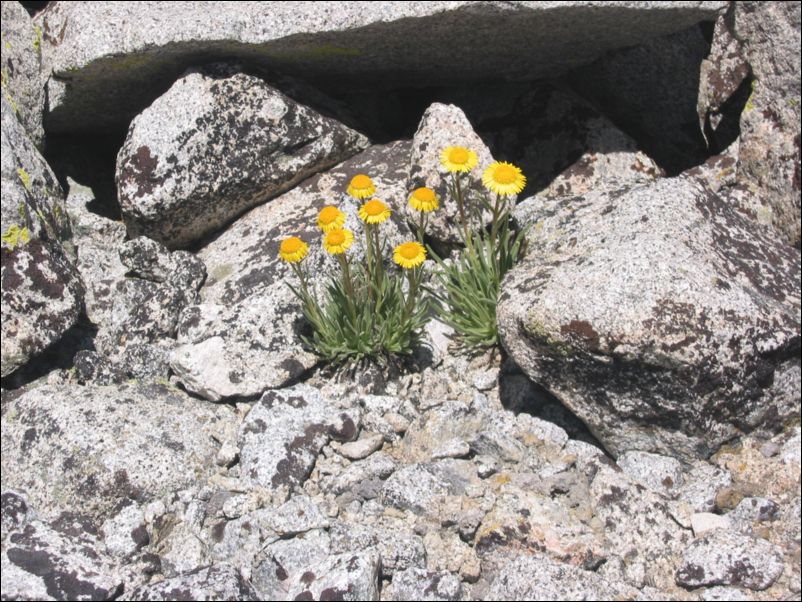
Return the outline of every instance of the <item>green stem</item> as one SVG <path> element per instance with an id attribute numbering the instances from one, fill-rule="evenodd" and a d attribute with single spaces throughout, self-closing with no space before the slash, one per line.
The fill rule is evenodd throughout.
<path id="1" fill-rule="evenodd" d="M 458 172 L 452 172 L 456 194 L 456 198 L 460 217 L 460 222 L 462 227 L 463 241 L 466 246 L 470 247 L 471 243 L 469 235 L 468 225 L 466 217 L 464 201 L 460 178 Z"/>
<path id="2" fill-rule="evenodd" d="M 379 230 L 378 225 L 372 225 L 372 228 L 375 240 L 375 247 L 376 275 L 375 273 L 376 279 L 375 283 L 378 291 L 381 287 L 379 286 L 383 279 L 383 273 L 384 269 L 383 264 L 383 259 L 381 255 L 381 246 L 379 236 Z"/>
<path id="3" fill-rule="evenodd" d="M 407 270 L 407 274 L 409 285 L 408 295 L 405 307 L 405 318 L 408 318 L 413 308 L 416 299 L 418 282 L 418 268 L 414 268 Z"/>
<path id="4" fill-rule="evenodd" d="M 316 328 L 322 323 L 322 318 L 317 298 L 309 290 L 306 277 L 302 269 L 296 264 L 292 262 L 291 267 L 299 279 L 303 296 L 303 301 L 313 320 L 318 324 L 315 324 Z"/>
<path id="5" fill-rule="evenodd" d="M 338 260 L 341 266 L 343 275 L 343 282 L 348 294 L 348 306 L 351 317 L 354 324 L 356 323 L 356 312 L 354 304 L 355 296 L 353 282 L 351 276 L 349 263 L 345 253 L 342 253 L 337 255 Z"/>

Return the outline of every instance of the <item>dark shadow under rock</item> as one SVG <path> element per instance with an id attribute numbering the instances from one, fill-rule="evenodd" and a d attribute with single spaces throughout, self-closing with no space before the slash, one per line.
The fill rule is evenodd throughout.
<path id="1" fill-rule="evenodd" d="M 525 413 L 542 419 L 557 425 L 564 429 L 571 439 L 575 439 L 589 443 L 604 450 L 603 445 L 598 441 L 584 423 L 568 409 L 553 395 L 544 388 L 529 379 L 513 359 L 508 357 L 503 362 L 499 376 L 499 395 L 502 405 L 508 410 L 516 414 Z"/>

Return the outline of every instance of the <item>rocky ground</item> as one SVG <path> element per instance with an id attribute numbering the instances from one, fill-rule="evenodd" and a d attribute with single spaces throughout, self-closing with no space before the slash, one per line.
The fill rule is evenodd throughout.
<path id="1" fill-rule="evenodd" d="M 224 3 L 26 3 L 2 2 L 2 599 L 254 599 L 441 600 L 576 599 L 783 600 L 800 598 L 800 2 L 473 3 L 311 4 L 298 13 L 289 2 L 232 6 Z M 347 369 L 325 365 L 301 343 L 302 322 L 291 270 L 278 257 L 279 240 L 291 234 L 316 239 L 315 214 L 335 202 L 356 231 L 358 204 L 344 193 L 351 176 L 367 172 L 394 213 L 382 229 L 391 245 L 411 237 L 406 197 L 418 185 L 447 190 L 436 157 L 446 145 L 467 145 L 480 155 L 470 186 L 480 186 L 481 169 L 497 159 L 520 164 L 529 181 L 514 210 L 517 223 L 528 228 L 526 257 L 505 279 L 497 310 L 502 346 L 480 352 L 459 347 L 449 326 L 430 320 L 419 347 L 405 361 Z M 430 245 L 447 254 L 459 243 L 455 205 L 445 202 L 429 228 Z M 304 262 L 315 275 L 332 271 L 333 260 L 314 245 Z M 349 252 L 358 262 L 365 252 L 358 242 Z"/>

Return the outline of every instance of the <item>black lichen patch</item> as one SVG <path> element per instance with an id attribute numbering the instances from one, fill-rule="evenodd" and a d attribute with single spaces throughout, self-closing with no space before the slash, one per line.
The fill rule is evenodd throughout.
<path id="1" fill-rule="evenodd" d="M 686 585 L 693 585 L 703 583 L 705 576 L 705 571 L 703 567 L 695 564 L 687 564 L 679 569 L 677 572 L 676 579 L 678 583 Z"/>
<path id="2" fill-rule="evenodd" d="M 66 566 L 60 554 L 55 550 L 51 552 L 47 543 L 40 539 L 35 528 L 29 525 L 22 532 L 14 534 L 8 539 L 10 544 L 7 550 L 7 556 L 10 561 L 24 571 L 41 578 L 48 594 L 54 599 L 106 599 L 118 593 L 118 588 L 108 588 L 100 587 L 83 577 L 95 576 L 91 574 L 85 575 Z"/>
<path id="3" fill-rule="evenodd" d="M 138 198 L 152 193 L 155 188 L 163 183 L 163 179 L 157 178 L 155 175 L 158 165 L 158 158 L 151 155 L 150 147 L 144 146 L 140 146 L 135 153 L 131 156 L 129 160 L 123 163 L 120 174 L 120 186 L 130 187 L 135 190 L 133 196 Z"/>
<path id="4" fill-rule="evenodd" d="M 0 498 L 0 508 L 4 525 L 9 524 L 14 525 L 18 525 L 22 523 L 28 511 L 27 505 L 24 499 L 18 495 L 12 492 L 5 492 Z"/>
<path id="5" fill-rule="evenodd" d="M 226 527 L 228 522 L 224 520 L 219 522 L 218 522 L 213 526 L 211 531 L 212 537 L 218 543 L 222 541 L 224 536 Z"/>
<path id="6" fill-rule="evenodd" d="M 625 491 L 616 486 L 611 486 L 609 492 L 600 496 L 598 503 L 601 506 L 607 506 L 623 502 L 627 496 Z"/>
<path id="7" fill-rule="evenodd" d="M 144 525 L 139 525 L 131 531 L 130 535 L 136 546 L 136 549 L 140 549 L 146 546 L 150 543 L 150 538 L 147 529 Z"/>
<path id="8" fill-rule="evenodd" d="M 274 488 L 284 485 L 291 486 L 302 483 L 309 475 L 313 467 L 310 458 L 314 458 L 326 442 L 329 427 L 322 424 L 314 424 L 306 427 L 303 434 L 295 437 L 289 443 L 285 444 L 286 456 L 276 464 L 276 472 L 270 481 Z"/>
<path id="9" fill-rule="evenodd" d="M 349 585 L 345 591 L 339 588 L 326 588 L 321 591 L 320 596 L 320 601 L 342 601 L 353 598 L 347 596 L 352 593 L 353 585 Z"/>

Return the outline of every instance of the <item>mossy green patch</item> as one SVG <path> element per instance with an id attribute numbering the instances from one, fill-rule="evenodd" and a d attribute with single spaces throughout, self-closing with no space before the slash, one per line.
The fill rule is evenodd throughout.
<path id="1" fill-rule="evenodd" d="M 323 45 L 311 46 L 300 48 L 281 50 L 266 49 L 266 54 L 276 59 L 292 61 L 295 60 L 301 60 L 349 57 L 354 57 L 361 56 L 362 52 L 355 48 L 344 47 L 331 44 L 321 44 Z"/>
<path id="2" fill-rule="evenodd" d="M 38 25 L 34 25 L 34 37 L 33 46 L 37 53 L 41 53 L 42 33 L 42 28 Z"/>
<path id="3" fill-rule="evenodd" d="M 553 350 L 559 355 L 563 357 L 569 357 L 572 353 L 571 347 L 564 342 L 552 336 L 543 324 L 536 320 L 530 320 L 527 326 L 527 330 L 537 341 Z"/>
<path id="4" fill-rule="evenodd" d="M 31 179 L 29 173 L 23 168 L 21 167 L 17 169 L 17 173 L 20 180 L 25 188 L 29 193 L 32 191 L 31 184 Z"/>
<path id="5" fill-rule="evenodd" d="M 5 99 L 8 102 L 12 109 L 16 114 L 19 114 L 19 108 L 17 104 L 7 89 L 4 92 Z"/>
<path id="6" fill-rule="evenodd" d="M 30 241 L 30 232 L 26 226 L 21 228 L 15 224 L 8 228 L 2 235 L 2 243 L 13 251 L 17 247 L 26 244 Z"/>
<path id="7" fill-rule="evenodd" d="M 115 57 L 113 60 L 109 62 L 109 66 L 113 69 L 120 70 L 126 70 L 135 69 L 149 65 L 153 60 L 148 54 L 131 54 L 125 56 Z"/>
<path id="8" fill-rule="evenodd" d="M 225 279 L 233 273 L 233 266 L 230 264 L 223 264 L 218 266 L 213 269 L 211 274 L 211 278 L 213 282 L 217 282 L 221 281 Z"/>

